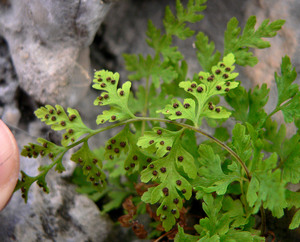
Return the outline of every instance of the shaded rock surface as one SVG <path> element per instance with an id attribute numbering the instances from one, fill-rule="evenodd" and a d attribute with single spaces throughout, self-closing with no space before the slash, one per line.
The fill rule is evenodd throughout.
<path id="1" fill-rule="evenodd" d="M 8 43 L 21 88 L 36 100 L 42 103 L 58 103 L 72 105 L 78 102 L 78 98 L 83 97 L 88 89 L 90 80 L 89 71 L 89 53 L 88 46 L 90 45 L 99 26 L 110 6 L 110 5 L 97 0 L 87 1 L 61 1 L 57 0 L 53 1 L 42 0 L 26 1 L 10 0 L 0 4 L 0 35 L 4 36 Z"/>
<path id="2" fill-rule="evenodd" d="M 78 109 L 89 126 L 95 128 L 95 118 L 101 110 L 91 104 L 98 94 L 90 88 L 90 65 L 96 69 L 106 68 L 120 73 L 122 81 L 126 81 L 127 72 L 124 67 L 122 53 L 141 53 L 145 55 L 152 52 L 145 42 L 148 19 L 152 19 L 156 26 L 162 28 L 162 20 L 165 5 L 169 4 L 173 10 L 175 1 L 145 0 L 119 0 L 111 9 L 99 29 L 99 24 L 107 8 L 101 9 L 101 1 L 56 1 L 49 5 L 49 1 L 36 0 L 31 2 L 25 1 L 18 5 L 19 1 L 0 1 L 0 33 L 5 39 L 0 44 L 0 117 L 5 118 L 5 114 L 15 114 L 16 109 L 21 115 L 20 122 L 18 116 L 10 118 L 9 123 L 26 130 L 29 134 L 16 133 L 20 147 L 32 141 L 27 136 L 48 136 L 48 130 L 34 121 L 32 111 L 38 107 L 37 102 L 68 105 Z M 70 185 L 66 179 L 72 172 L 74 165 L 65 158 L 65 163 L 68 168 L 68 173 L 62 175 L 52 172 L 48 178 L 51 194 L 45 195 L 35 184 L 31 191 L 28 204 L 24 204 L 19 193 L 15 194 L 5 211 L 0 214 L 0 241 L 100 241 L 108 236 L 108 242 L 122 237 L 122 241 L 133 241 L 133 237 L 126 237 L 128 230 L 118 229 L 110 233 L 111 221 L 101 218 L 99 212 L 93 203 L 75 192 L 74 186 Z M 273 20 L 284 17 L 287 21 L 284 27 L 275 38 L 271 40 L 272 47 L 265 50 L 255 50 L 260 62 L 256 68 L 240 68 L 240 80 L 249 88 L 266 81 L 271 88 L 269 111 L 276 102 L 276 94 L 274 86 L 274 71 L 278 72 L 282 56 L 289 54 L 299 74 L 300 68 L 300 31 L 298 27 L 300 22 L 299 1 L 295 0 L 209 0 L 204 19 L 191 28 L 203 32 L 216 43 L 216 48 L 222 51 L 224 34 L 228 20 L 235 15 L 243 27 L 249 15 L 257 15 L 258 23 L 267 18 Z M 193 45 L 194 38 L 184 42 L 175 40 L 189 65 L 189 76 L 200 71 Z M 22 168 L 31 175 L 36 174 L 39 163 L 34 160 L 22 159 Z M 283 241 L 298 241 L 286 230 L 281 235 Z M 97 145 L 103 145 L 107 137 L 112 137 L 110 132 L 94 140 Z M 50 15 L 44 14 L 57 8 L 60 10 Z M 3 52 L 6 41 L 10 47 Z M 63 4 L 70 4 L 70 8 L 64 7 Z M 73 22 L 65 16 L 73 17 Z M 97 31 L 94 41 L 93 35 Z M 16 70 L 15 74 L 12 62 Z"/>

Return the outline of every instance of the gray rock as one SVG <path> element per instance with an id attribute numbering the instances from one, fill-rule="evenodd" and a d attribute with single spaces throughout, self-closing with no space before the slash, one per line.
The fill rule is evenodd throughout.
<path id="1" fill-rule="evenodd" d="M 86 48 L 90 45 L 99 26 L 111 4 L 96 0 L 88 1 L 51 1 L 43 0 L 25 1 L 11 0 L 0 3 L 0 34 L 7 40 L 19 80 L 20 86 L 37 101 L 44 103 L 59 103 L 63 105 L 73 105 L 85 95 L 90 83 L 89 68 L 89 52 Z"/>

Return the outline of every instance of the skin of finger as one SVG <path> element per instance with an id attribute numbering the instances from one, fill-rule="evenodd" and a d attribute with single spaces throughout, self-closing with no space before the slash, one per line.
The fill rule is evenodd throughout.
<path id="1" fill-rule="evenodd" d="M 13 135 L 9 129 L 1 119 L 0 122 L 0 211 L 4 208 L 11 196 L 13 192 L 18 179 L 19 170 L 20 166 L 19 157 L 19 152 L 17 144 L 15 139 Z"/>

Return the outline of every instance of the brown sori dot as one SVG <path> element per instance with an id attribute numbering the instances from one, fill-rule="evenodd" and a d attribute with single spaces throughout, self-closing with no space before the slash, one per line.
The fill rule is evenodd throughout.
<path id="1" fill-rule="evenodd" d="M 177 160 L 178 158 L 178 161 L 182 162 L 184 158 L 183 156 L 178 156 Z"/>
<path id="2" fill-rule="evenodd" d="M 203 80 L 203 76 L 199 76 L 199 79 L 202 80 Z"/>
<path id="3" fill-rule="evenodd" d="M 115 138 L 114 140 L 113 138 L 111 141 L 111 144 L 115 144 L 116 142 Z"/>
<path id="4" fill-rule="evenodd" d="M 122 96 L 124 95 L 124 91 L 122 90 L 118 93 Z"/>
<path id="5" fill-rule="evenodd" d="M 22 193 L 24 193 L 26 190 L 26 188 L 24 187 L 21 188 Z"/>
<path id="6" fill-rule="evenodd" d="M 106 80 L 109 81 L 111 80 L 111 77 L 107 77 Z"/>
<path id="7" fill-rule="evenodd" d="M 97 177 L 100 177 L 101 173 L 98 171 L 96 174 Z"/>
<path id="8" fill-rule="evenodd" d="M 65 135 L 64 138 L 66 140 L 69 138 L 68 135 Z"/>
<path id="9" fill-rule="evenodd" d="M 160 145 L 164 145 L 164 141 L 160 141 Z"/>
<path id="10" fill-rule="evenodd" d="M 174 209 L 172 209 L 171 212 L 172 214 L 176 214 L 176 210 Z"/>
<path id="11" fill-rule="evenodd" d="M 106 85 L 105 83 L 101 83 L 101 87 L 103 88 L 107 86 Z"/>
<path id="12" fill-rule="evenodd" d="M 152 160 L 152 158 L 148 158 L 147 161 L 149 164 Z"/>
<path id="13" fill-rule="evenodd" d="M 226 64 L 222 63 L 221 62 L 220 67 L 225 67 L 225 65 Z"/>
<path id="14" fill-rule="evenodd" d="M 53 153 L 49 153 L 49 157 L 52 158 L 54 157 Z"/>
<path id="15" fill-rule="evenodd" d="M 215 110 L 218 114 L 220 112 L 220 108 L 216 108 Z"/>
<path id="16" fill-rule="evenodd" d="M 208 79 L 206 80 L 210 82 L 213 81 L 213 77 L 211 76 L 207 78 Z"/>
<path id="17" fill-rule="evenodd" d="M 79 163 L 83 162 L 82 158 L 78 158 L 78 161 Z"/>
<path id="18" fill-rule="evenodd" d="M 113 146 L 109 145 L 108 144 L 107 149 L 111 150 L 113 148 L 111 147 Z"/>
<path id="19" fill-rule="evenodd" d="M 215 108 L 211 105 L 209 105 L 209 109 L 212 110 Z"/>
<path id="20" fill-rule="evenodd" d="M 71 138 L 71 142 L 74 142 L 76 140 L 73 138 Z"/>
<path id="21" fill-rule="evenodd" d="M 74 133 L 73 129 L 69 129 L 68 132 L 69 134 L 73 134 Z"/>
<path id="22" fill-rule="evenodd" d="M 97 159 L 93 159 L 92 163 L 93 162 L 95 164 L 99 161 Z"/>
<path id="23" fill-rule="evenodd" d="M 73 113 L 69 118 L 70 121 L 73 121 L 76 117 L 75 113 L 74 115 Z"/>
<path id="24" fill-rule="evenodd" d="M 154 164 L 150 164 L 149 166 L 150 168 L 154 168 Z"/>
<path id="25" fill-rule="evenodd" d="M 37 156 L 39 154 L 35 151 L 33 151 L 33 156 Z"/>
<path id="26" fill-rule="evenodd" d="M 167 210 L 167 205 L 163 205 L 162 210 Z"/>
<path id="27" fill-rule="evenodd" d="M 200 85 L 197 89 L 197 92 L 201 93 L 203 90 L 203 89 Z"/>
<path id="28" fill-rule="evenodd" d="M 167 145 L 166 150 L 170 151 L 172 149 L 170 148 L 172 147 L 168 146 Z"/>
<path id="29" fill-rule="evenodd" d="M 130 165 L 132 168 L 135 167 L 135 163 L 131 163 Z"/>
<path id="30" fill-rule="evenodd" d="M 119 148 L 115 148 L 114 151 L 115 153 L 119 153 Z"/>
<path id="31" fill-rule="evenodd" d="M 103 98 L 104 97 L 100 96 L 97 98 L 101 101 Z"/>
<path id="32" fill-rule="evenodd" d="M 120 142 L 120 146 L 124 148 L 126 145 L 126 143 L 124 142 Z"/>
<path id="33" fill-rule="evenodd" d="M 32 150 L 28 147 L 26 147 L 26 151 L 30 152 L 28 151 Z M 45 144 L 47 144 L 46 142 Z M 45 148 L 47 148 L 46 146 Z M 43 146 L 44 146 L 44 145 L 43 144 Z"/>
<path id="34" fill-rule="evenodd" d="M 186 189 L 183 189 L 182 192 L 184 195 L 186 193 Z"/>
<path id="35" fill-rule="evenodd" d="M 215 72 L 217 75 L 221 73 L 221 70 L 217 69 Z"/>
<path id="36" fill-rule="evenodd" d="M 173 108 L 177 108 L 179 106 L 178 103 L 174 103 L 173 106 Z"/>
<path id="37" fill-rule="evenodd" d="M 114 115 L 112 116 L 111 117 L 112 120 L 116 120 L 116 116 Z"/>
<path id="38" fill-rule="evenodd" d="M 165 173 L 166 172 L 166 168 L 165 167 L 161 167 L 160 169 L 162 173 Z"/>
<path id="39" fill-rule="evenodd" d="M 88 170 L 91 170 L 91 166 L 86 166 L 87 171 Z"/>
<path id="40" fill-rule="evenodd" d="M 44 150 L 41 150 L 40 153 L 41 156 L 44 156 L 45 154 Z"/>
<path id="41" fill-rule="evenodd" d="M 228 80 L 226 83 L 226 86 L 230 86 L 230 82 Z"/>
<path id="42" fill-rule="evenodd" d="M 109 157 L 112 161 L 114 158 L 114 156 L 110 155 Z"/>
<path id="43" fill-rule="evenodd" d="M 96 179 L 94 177 L 90 177 L 90 181 L 94 181 Z"/>
<path id="44" fill-rule="evenodd" d="M 52 121 L 56 121 L 56 117 L 54 116 L 52 116 L 51 119 Z"/>
<path id="45" fill-rule="evenodd" d="M 94 186 L 98 186 L 99 184 L 100 183 L 96 182 L 92 184 L 94 184 Z"/>
<path id="46" fill-rule="evenodd" d="M 226 79 L 228 78 L 228 74 L 224 73 L 226 74 L 223 74 L 223 78 Z"/>
<path id="47" fill-rule="evenodd" d="M 65 127 L 66 123 L 65 121 L 61 121 L 60 123 L 63 127 L 64 125 Z"/>
<path id="48" fill-rule="evenodd" d="M 231 89 L 227 88 L 226 87 L 225 92 L 229 92 L 230 90 Z"/>
<path id="49" fill-rule="evenodd" d="M 111 84 L 115 84 L 117 82 L 115 80 L 111 80 Z"/>
<path id="50" fill-rule="evenodd" d="M 49 114 L 46 114 L 45 117 L 45 119 L 48 119 L 49 118 Z"/>
<path id="51" fill-rule="evenodd" d="M 221 90 L 221 86 L 217 85 L 216 88 L 217 90 Z"/>
<path id="52" fill-rule="evenodd" d="M 108 99 L 109 97 L 108 93 L 107 95 L 106 93 L 104 96 L 105 99 Z"/>
<path id="53" fill-rule="evenodd" d="M 125 170 L 129 170 L 130 168 L 129 167 L 125 167 Z"/>
<path id="54" fill-rule="evenodd" d="M 98 82 L 102 82 L 102 78 L 99 77 L 98 80 Z"/>
<path id="55" fill-rule="evenodd" d="M 133 158 L 133 160 L 138 160 L 138 156 L 136 155 L 134 155 Z"/>
<path id="56" fill-rule="evenodd" d="M 162 190 L 165 196 L 168 196 L 169 195 L 169 191 L 167 187 L 163 188 Z"/>
<path id="57" fill-rule="evenodd" d="M 50 114 L 53 114 L 54 112 L 53 108 L 52 110 L 51 108 L 49 111 Z"/>
<path id="58" fill-rule="evenodd" d="M 179 111 L 177 111 L 176 114 L 177 116 L 181 116 L 183 114 Z"/>
<path id="59" fill-rule="evenodd" d="M 46 148 L 48 147 L 48 144 L 47 143 L 43 143 L 43 147 Z"/>
<path id="60" fill-rule="evenodd" d="M 162 130 L 157 130 L 157 134 L 160 135 L 162 134 Z"/>
<path id="61" fill-rule="evenodd" d="M 150 140 L 149 143 L 149 144 L 153 144 L 154 142 L 154 140 Z"/>
<path id="62" fill-rule="evenodd" d="M 151 173 L 155 176 L 157 176 L 158 172 L 155 170 Z"/>
<path id="63" fill-rule="evenodd" d="M 229 68 L 228 66 L 225 70 L 225 71 L 230 72 L 231 70 L 230 66 Z"/>
<path id="64" fill-rule="evenodd" d="M 61 110 L 58 110 L 57 113 L 57 115 L 60 115 L 61 114 Z"/>
<path id="65" fill-rule="evenodd" d="M 194 84 L 193 82 L 191 85 L 192 88 L 195 88 L 196 86 L 195 82 Z"/>
<path id="66" fill-rule="evenodd" d="M 27 155 L 30 159 L 32 156 L 32 154 L 28 153 Z"/>
<path id="67" fill-rule="evenodd" d="M 177 180 L 176 183 L 179 187 L 182 183 L 181 180 Z"/>
<path id="68" fill-rule="evenodd" d="M 190 104 L 189 103 L 185 103 L 184 106 L 186 109 L 190 107 Z"/>
<path id="69" fill-rule="evenodd" d="M 177 198 L 176 198 L 173 200 L 174 204 L 178 204 L 179 203 L 179 199 Z"/>
<path id="70" fill-rule="evenodd" d="M 193 92 L 193 89 L 192 88 L 188 88 L 187 91 L 192 92 Z"/>
<path id="71" fill-rule="evenodd" d="M 142 168 L 143 170 L 147 168 L 147 166 L 143 166 Z"/>

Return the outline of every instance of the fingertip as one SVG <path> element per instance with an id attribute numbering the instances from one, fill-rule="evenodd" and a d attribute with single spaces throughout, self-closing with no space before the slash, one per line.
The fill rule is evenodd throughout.
<path id="1" fill-rule="evenodd" d="M 9 129 L 1 119 L 0 121 L 0 148 L 1 146 L 0 153 L 0 210 L 4 208 L 11 196 L 13 192 L 18 179 L 19 169 L 20 164 L 19 161 L 19 152 L 16 140 L 15 140 L 14 136 Z"/>

